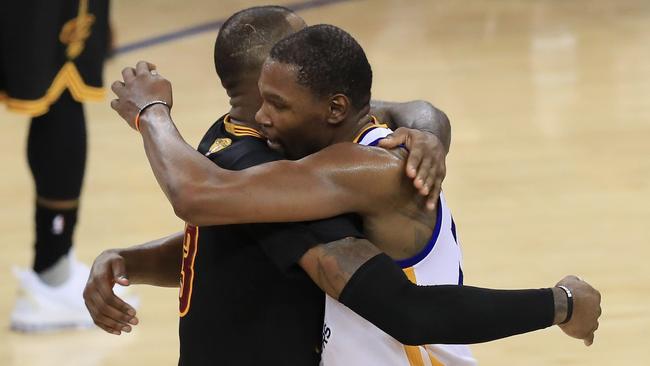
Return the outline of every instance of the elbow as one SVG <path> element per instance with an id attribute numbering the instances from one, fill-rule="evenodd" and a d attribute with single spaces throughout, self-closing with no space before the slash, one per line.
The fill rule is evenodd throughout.
<path id="1" fill-rule="evenodd" d="M 187 223 L 196 226 L 224 225 L 233 223 L 228 215 L 223 215 L 226 211 L 222 205 L 217 206 L 216 202 L 223 203 L 222 196 L 218 190 L 214 190 L 212 186 L 208 186 L 201 183 L 189 182 L 177 188 L 168 192 L 168 197 L 176 216 Z"/>
<path id="2" fill-rule="evenodd" d="M 438 127 L 440 131 L 440 138 L 442 142 L 445 147 L 447 152 L 449 152 L 451 141 L 451 126 L 450 121 L 447 115 L 441 110 L 433 106 L 432 107 L 434 110 L 433 114 L 434 118 L 433 119 Z"/>
<path id="3" fill-rule="evenodd" d="M 191 184 L 180 184 L 169 188 L 168 193 L 168 198 L 177 217 L 188 223 L 198 225 L 197 220 L 198 218 L 199 208 L 196 191 L 196 188 Z"/>
<path id="4" fill-rule="evenodd" d="M 192 210 L 190 209 L 190 205 L 184 201 L 180 200 L 172 201 L 172 205 L 175 215 L 182 220 L 188 223 L 194 223 L 195 219 L 192 214 Z"/>

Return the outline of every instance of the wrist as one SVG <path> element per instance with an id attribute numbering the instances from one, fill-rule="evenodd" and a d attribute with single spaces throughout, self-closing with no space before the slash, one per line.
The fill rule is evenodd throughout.
<path id="1" fill-rule="evenodd" d="M 554 301 L 555 309 L 555 313 L 553 323 L 553 325 L 558 325 L 562 323 L 566 320 L 567 316 L 568 304 L 568 300 L 566 292 L 562 289 L 558 287 L 553 287 L 552 289 Z"/>
<path id="2" fill-rule="evenodd" d="M 568 323 L 571 319 L 573 314 L 574 302 L 572 290 L 567 287 L 562 285 L 558 285 L 557 287 L 563 290 L 566 294 L 567 306 L 566 316 L 564 320 L 560 323 L 560 325 Z"/>
<path id="3" fill-rule="evenodd" d="M 136 130 L 141 131 L 146 128 L 153 124 L 157 121 L 169 118 L 170 114 L 170 107 L 166 104 L 160 103 L 156 103 L 147 106 L 140 111 L 137 118 Z"/>

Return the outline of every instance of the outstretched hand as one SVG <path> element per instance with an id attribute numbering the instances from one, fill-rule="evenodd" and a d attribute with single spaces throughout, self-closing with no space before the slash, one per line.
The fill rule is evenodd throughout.
<path id="1" fill-rule="evenodd" d="M 406 165 L 406 172 L 407 176 L 413 179 L 413 184 L 420 194 L 427 197 L 426 205 L 429 210 L 435 209 L 440 194 L 441 186 L 446 174 L 446 156 L 447 152 L 440 140 L 433 134 L 429 132 L 401 127 L 397 129 L 394 133 L 381 140 L 378 146 L 389 149 L 398 147 L 402 145 L 408 150 L 408 157 Z"/>
<path id="2" fill-rule="evenodd" d="M 123 80 L 118 80 L 112 83 L 111 88 L 117 97 L 111 101 L 111 106 L 132 128 L 137 129 L 135 125 L 136 117 L 141 111 L 142 107 L 153 101 L 161 101 L 166 103 L 170 109 L 173 103 L 172 94 L 172 88 L 171 83 L 157 72 L 156 66 L 145 61 L 139 61 L 135 68 L 127 67 L 122 70 L 122 76 Z"/>
<path id="3" fill-rule="evenodd" d="M 95 324 L 105 331 L 112 334 L 119 335 L 123 332 L 130 332 L 133 325 L 137 325 L 139 322 L 134 308 L 116 295 L 113 290 L 114 285 L 128 286 L 129 282 L 126 271 L 126 266 L 123 257 L 119 255 L 116 251 L 108 250 L 100 254 L 93 263 L 87 283 L 83 293 L 84 300 L 87 308 Z"/>

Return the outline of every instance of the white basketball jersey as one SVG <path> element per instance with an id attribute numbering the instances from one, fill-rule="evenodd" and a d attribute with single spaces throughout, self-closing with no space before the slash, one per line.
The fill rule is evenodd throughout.
<path id="1" fill-rule="evenodd" d="M 327 295 L 323 332 L 323 350 L 321 364 L 325 366 L 399 366 L 478 365 L 467 345 L 439 345 L 405 346 L 333 298 Z M 423 250 L 412 258 L 396 261 L 403 269 L 408 278 L 415 284 L 424 285 L 462 284 L 463 279 L 461 250 L 456 235 L 455 225 L 449 209 L 441 193 L 437 211 L 437 221 L 431 238 Z M 363 131 L 355 141 L 363 145 L 372 146 L 393 131 L 380 125 L 375 125 Z"/>

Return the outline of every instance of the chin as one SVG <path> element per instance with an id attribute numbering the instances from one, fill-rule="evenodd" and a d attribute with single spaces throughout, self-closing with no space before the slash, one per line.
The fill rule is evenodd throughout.
<path id="1" fill-rule="evenodd" d="M 282 145 L 276 142 L 273 142 L 269 140 L 267 140 L 267 143 L 268 147 L 275 151 L 279 152 L 284 155 L 285 154 L 285 150 Z"/>

